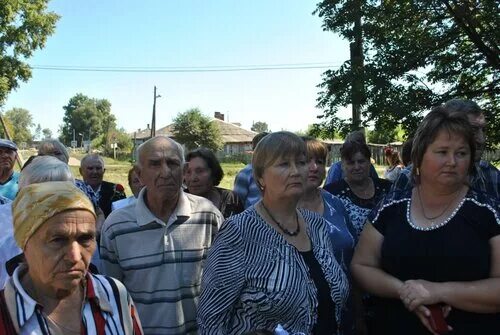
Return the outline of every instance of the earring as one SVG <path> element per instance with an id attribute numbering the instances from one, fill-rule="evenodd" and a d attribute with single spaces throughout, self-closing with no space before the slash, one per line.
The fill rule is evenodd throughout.
<path id="1" fill-rule="evenodd" d="M 416 169 L 416 175 L 419 176 L 420 175 L 420 171 L 418 167 Z"/>

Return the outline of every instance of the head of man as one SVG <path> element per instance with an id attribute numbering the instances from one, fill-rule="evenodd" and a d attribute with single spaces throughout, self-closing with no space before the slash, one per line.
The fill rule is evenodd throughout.
<path id="1" fill-rule="evenodd" d="M 164 200 L 171 199 L 177 199 L 181 189 L 184 166 L 184 152 L 182 146 L 175 141 L 167 137 L 161 136 L 157 136 L 141 144 L 138 149 L 138 163 L 136 171 L 140 181 L 146 188 L 147 196 L 148 200 L 153 197 Z"/>
<path id="2" fill-rule="evenodd" d="M 485 129 L 487 124 L 485 116 L 483 112 L 479 106 L 474 102 L 470 100 L 452 99 L 445 103 L 444 108 L 452 115 L 461 115 L 467 118 L 472 128 L 476 145 L 474 160 L 479 161 L 480 160 L 485 147 L 486 141 Z"/>
<path id="3" fill-rule="evenodd" d="M 5 175 L 8 177 L 13 173 L 15 162 L 17 155 L 17 148 L 16 144 L 9 140 L 5 139 L 0 139 L 0 174 Z"/>
<path id="4" fill-rule="evenodd" d="M 104 165 L 104 161 L 100 155 L 94 154 L 89 154 L 84 157 L 81 161 L 80 167 L 79 171 L 82 176 L 83 180 L 95 190 L 97 190 L 101 184 L 103 180 L 103 178 L 105 171 Z"/>
<path id="5" fill-rule="evenodd" d="M 29 185 L 20 190 L 13 204 L 13 218 L 14 234 L 17 244 L 23 249 L 26 261 L 27 269 L 26 273 L 21 274 L 21 280 L 26 287 L 32 290 L 37 299 L 43 300 L 43 297 L 62 298 L 69 295 L 81 287 L 89 266 L 91 257 L 96 247 L 96 218 L 93 206 L 88 197 L 70 182 L 45 182 Z"/>

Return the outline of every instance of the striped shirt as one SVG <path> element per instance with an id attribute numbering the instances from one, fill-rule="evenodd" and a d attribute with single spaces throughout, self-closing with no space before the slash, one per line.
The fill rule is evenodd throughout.
<path id="1" fill-rule="evenodd" d="M 133 298 L 138 310 L 145 334 L 193 334 L 197 333 L 196 315 L 203 263 L 213 239 L 223 219 L 216 207 L 207 199 L 181 192 L 176 210 L 167 222 L 163 222 L 151 213 L 144 202 L 145 188 L 140 193 L 135 203 L 112 212 L 106 220 L 102 229 L 100 250 L 103 272 L 122 281 L 125 285 Z"/>
<path id="2" fill-rule="evenodd" d="M 245 209 L 253 205 L 259 201 L 262 197 L 261 192 L 255 181 L 253 177 L 253 171 L 252 164 L 248 164 L 238 173 L 235 179 L 233 191 L 236 193 L 243 203 Z"/>
<path id="3" fill-rule="evenodd" d="M 231 217 L 225 221 L 210 251 L 203 276 L 198 317 L 200 334 L 240 334 L 259 329 L 274 330 L 279 324 L 291 334 L 300 333 L 310 334 L 316 322 L 317 290 L 309 274 L 309 270 L 298 250 L 284 240 L 282 236 L 264 220 L 253 206 L 242 213 Z M 306 224 L 314 255 L 318 261 L 329 286 L 332 300 L 336 307 L 331 316 L 336 318 L 337 325 L 341 325 L 342 315 L 349 291 L 348 278 L 335 258 L 332 242 L 329 237 L 327 222 L 319 214 L 300 209 L 302 215 Z M 337 334 L 343 334 L 340 328 Z"/>
<path id="4" fill-rule="evenodd" d="M 133 302 L 123 285 L 115 279 L 108 277 L 88 273 L 82 310 L 81 335 L 142 335 L 142 331 Z M 5 306 L 8 312 L 8 316 L 3 318 L 3 325 L 4 329 L 0 331 L 6 331 L 11 326 L 17 334 L 49 335 L 52 333 L 48 318 L 42 311 L 42 306 L 30 297 L 22 286 L 19 278 L 28 270 L 24 264 L 16 268 L 13 275 L 8 281 L 4 290 Z M 9 319 L 6 325 L 5 319 Z"/>

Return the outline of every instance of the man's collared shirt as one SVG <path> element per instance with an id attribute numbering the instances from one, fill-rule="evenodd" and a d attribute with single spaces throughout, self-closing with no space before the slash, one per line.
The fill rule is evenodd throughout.
<path id="1" fill-rule="evenodd" d="M 203 264 L 214 238 L 223 219 L 217 208 L 208 199 L 185 193 L 181 190 L 177 206 L 170 218 L 165 222 L 156 217 L 146 206 L 144 199 L 147 189 L 143 187 L 135 203 L 112 212 L 103 225 L 101 237 L 101 249 L 102 267 L 105 274 L 122 280 L 135 302 L 145 334 L 196 334 L 197 330 L 196 316 Z"/>
<path id="2" fill-rule="evenodd" d="M 13 172 L 13 173 L 9 179 L 4 183 L 0 183 L 0 196 L 2 196 L 11 200 L 14 200 L 16 195 L 18 191 L 18 185 L 19 173 L 17 172 Z"/>
<path id="3" fill-rule="evenodd" d="M 140 324 L 136 314 L 135 307 L 123 284 L 112 278 L 88 273 L 86 279 L 85 295 L 82 310 L 82 327 L 86 335 L 109 335 L 113 334 L 134 335 L 142 335 Z M 4 291 L 5 300 L 12 324 L 19 335 L 45 334 L 52 334 L 49 328 L 49 322 L 40 305 L 27 294 L 20 281 L 20 274 L 28 270 L 24 264 L 16 268 L 13 275 L 8 281 Z M 104 327 L 100 326 L 96 319 L 104 320 Z"/>

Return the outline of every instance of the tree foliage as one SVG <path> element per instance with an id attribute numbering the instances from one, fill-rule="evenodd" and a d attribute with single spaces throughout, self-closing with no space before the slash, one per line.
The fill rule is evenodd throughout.
<path id="1" fill-rule="evenodd" d="M 13 108 L 4 113 L 4 119 L 7 124 L 8 130 L 10 135 L 15 143 L 19 145 L 22 143 L 31 143 L 33 138 L 30 128 L 34 126 L 33 119 L 31 114 L 28 110 L 21 108 Z M 3 134 L 3 128 L 2 131 Z"/>
<path id="2" fill-rule="evenodd" d="M 48 139 L 52 138 L 53 134 L 51 130 L 52 129 L 46 128 L 45 128 L 41 130 L 44 139 Z"/>
<path id="3" fill-rule="evenodd" d="M 54 32 L 56 23 L 59 17 L 55 13 L 47 11 L 47 4 L 49 0 L 2 0 L 0 3 L 0 105 L 3 105 L 7 97 L 8 93 L 19 86 L 19 81 L 27 81 L 31 76 L 31 70 L 29 66 L 25 61 L 30 58 L 35 50 L 43 48 L 48 37 Z"/>
<path id="4" fill-rule="evenodd" d="M 323 19 L 323 29 L 338 33 L 350 42 L 354 41 L 353 24 L 356 14 L 356 4 L 361 4 L 364 59 L 364 69 L 361 75 L 364 81 L 362 118 L 365 126 L 371 121 L 377 130 L 390 130 L 401 124 L 407 133 L 412 133 L 418 125 L 425 111 L 436 105 L 453 98 L 471 99 L 479 103 L 489 116 L 490 136 L 496 144 L 500 138 L 500 124 L 498 118 L 499 102 L 497 97 L 500 92 L 500 53 L 498 33 L 500 29 L 500 14 L 497 1 L 491 0 L 463 1 L 432 0 L 426 1 L 395 0 L 387 1 L 358 0 L 325 0 L 318 3 L 315 13 Z M 316 127 L 320 130 L 349 132 L 351 120 L 342 120 L 337 115 L 338 109 L 351 103 L 351 80 L 353 73 L 350 61 L 346 61 L 338 69 L 326 71 L 323 75 L 317 106 L 323 109 L 322 122 Z"/>
<path id="5" fill-rule="evenodd" d="M 218 125 L 208 117 L 202 114 L 200 110 L 195 108 L 179 114 L 174 120 L 174 126 L 173 133 L 176 140 L 185 146 L 187 150 L 192 150 L 201 147 L 205 147 L 215 151 L 222 149 L 223 146 L 222 139 Z"/>
<path id="6" fill-rule="evenodd" d="M 266 122 L 258 121 L 251 126 L 251 130 L 258 133 L 265 132 L 269 132 L 268 124 Z"/>
<path id="7" fill-rule="evenodd" d="M 111 112 L 111 104 L 108 100 L 91 98 L 79 93 L 70 99 L 67 105 L 63 107 L 64 111 L 63 123 L 60 128 L 61 135 L 60 140 L 68 146 L 73 138 L 73 130 L 74 130 L 78 144 L 77 146 L 81 146 L 81 139 L 85 140 L 92 139 L 92 145 L 95 147 L 100 147 L 106 144 L 107 136 L 108 132 L 115 129 L 116 125 L 116 118 Z"/>

